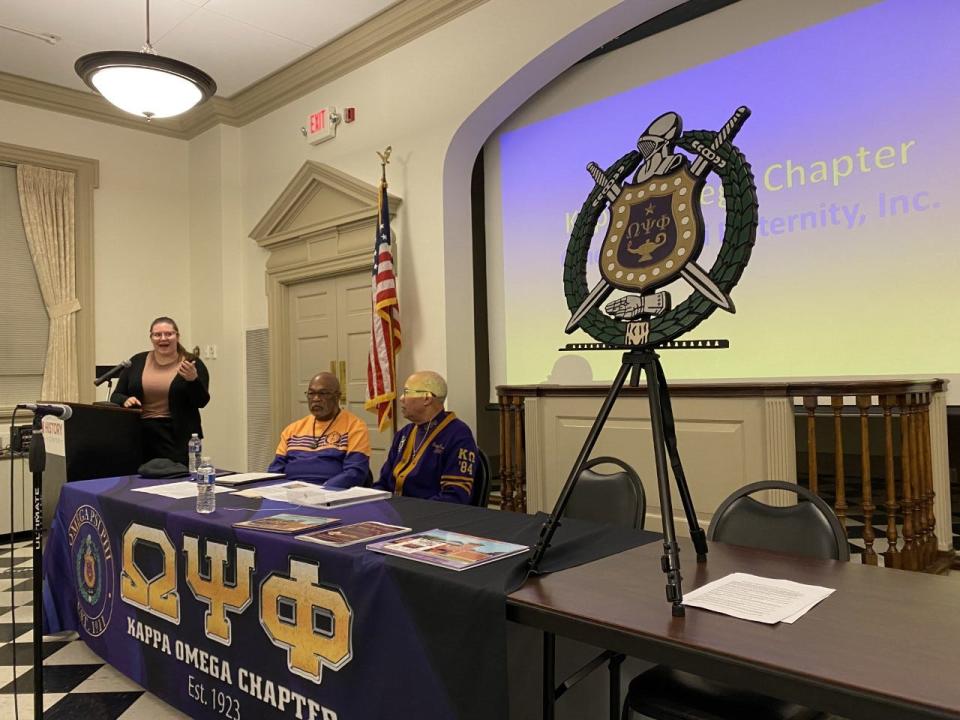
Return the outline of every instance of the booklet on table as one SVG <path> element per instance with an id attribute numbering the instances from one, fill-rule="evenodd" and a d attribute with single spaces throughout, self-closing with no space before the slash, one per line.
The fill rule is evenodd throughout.
<path id="1" fill-rule="evenodd" d="M 522 553 L 530 548 L 527 546 L 437 529 L 433 529 L 401 538 L 379 542 L 369 545 L 368 549 L 378 552 L 460 571 Z"/>
<path id="2" fill-rule="evenodd" d="M 295 480 L 263 487 L 250 488 L 238 491 L 237 495 L 245 497 L 258 497 L 286 502 L 291 504 L 330 508 L 389 498 L 393 495 L 388 491 L 358 486 L 345 489 L 327 489 L 322 485 L 304 481 Z"/>
<path id="3" fill-rule="evenodd" d="M 285 477 L 284 473 L 256 472 L 249 472 L 247 473 L 237 473 L 228 475 L 221 477 L 218 475 L 216 482 L 222 485 L 234 486 L 267 480 L 281 478 Z"/>
<path id="4" fill-rule="evenodd" d="M 410 531 L 410 528 L 386 524 L 374 521 L 366 521 L 349 525 L 297 535 L 297 539 L 335 547 L 343 547 L 380 538 L 399 534 Z"/>

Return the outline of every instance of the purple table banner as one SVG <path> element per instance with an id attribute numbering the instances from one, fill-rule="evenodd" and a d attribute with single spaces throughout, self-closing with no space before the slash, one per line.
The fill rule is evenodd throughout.
<path id="1" fill-rule="evenodd" d="M 438 528 L 534 546 L 545 518 L 401 498 L 330 509 L 291 506 L 286 503 L 219 493 L 214 514 L 196 514 L 193 498 L 173 499 L 131 490 L 159 482 L 132 476 L 67 483 L 63 488 L 44 554 L 45 620 L 48 630 L 75 629 L 96 654 L 151 692 L 192 717 L 229 720 L 280 718 L 327 720 L 484 718 L 507 717 L 505 594 L 521 581 L 526 554 L 458 572 L 370 552 L 361 544 L 341 548 L 327 547 L 282 534 L 233 527 L 233 523 L 284 512 L 337 518 L 341 524 L 370 520 L 422 530 Z M 652 534 L 616 530 L 566 520 L 543 566 L 548 570 L 574 565 L 653 540 Z"/>

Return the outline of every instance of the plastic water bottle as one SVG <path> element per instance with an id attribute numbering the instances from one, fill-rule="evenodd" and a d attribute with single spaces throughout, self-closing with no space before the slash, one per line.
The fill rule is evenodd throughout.
<path id="1" fill-rule="evenodd" d="M 193 433 L 188 442 L 188 468 L 194 480 L 198 479 L 197 471 L 202 459 L 202 442 L 197 433 Z"/>
<path id="2" fill-rule="evenodd" d="M 215 484 L 216 472 L 212 465 L 209 457 L 203 457 L 200 464 L 197 469 L 197 488 L 196 511 L 199 513 L 211 513 L 215 511 L 216 501 Z"/>

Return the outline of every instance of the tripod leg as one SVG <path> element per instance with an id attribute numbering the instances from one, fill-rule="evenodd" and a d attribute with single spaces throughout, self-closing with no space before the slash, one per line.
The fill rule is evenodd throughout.
<path id="1" fill-rule="evenodd" d="M 669 391 L 662 366 L 658 358 L 654 356 L 656 379 L 648 378 L 648 382 L 656 383 L 659 387 L 661 414 L 663 422 L 665 443 L 689 527 L 697 558 L 698 563 L 706 561 L 707 547 L 705 534 L 698 521 L 678 450 L 674 418 Z"/>
<path id="2" fill-rule="evenodd" d="M 537 572 L 544 554 L 557 527 L 584 465 L 593 449 L 601 431 L 632 367 L 636 365 L 629 353 L 624 356 L 622 365 L 599 412 L 569 475 L 547 522 L 543 525 L 537 545 L 528 563 L 527 576 Z"/>
<path id="3" fill-rule="evenodd" d="M 667 576 L 666 597 L 672 604 L 672 614 L 676 617 L 684 616 L 685 611 L 682 601 L 682 578 L 680 573 L 679 548 L 676 537 L 666 457 L 662 410 L 659 384 L 656 380 L 656 356 L 651 353 L 646 362 L 651 422 L 653 433 L 653 446 L 656 466 L 663 533 L 664 551 L 662 558 L 662 567 Z"/>

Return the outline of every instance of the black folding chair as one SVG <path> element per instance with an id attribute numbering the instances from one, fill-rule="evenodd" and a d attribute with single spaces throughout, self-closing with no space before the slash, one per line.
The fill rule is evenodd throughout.
<path id="1" fill-rule="evenodd" d="M 829 505 L 805 488 L 781 481 L 762 481 L 740 488 L 722 502 L 715 513 L 708 532 L 708 540 L 753 547 L 785 553 L 848 561 L 850 553 L 845 532 Z M 814 720 L 829 717 L 825 713 L 750 690 L 739 688 L 664 666 L 655 666 L 631 680 L 623 708 L 622 720 L 628 720 L 634 712 L 656 720 Z M 796 493 L 800 502 L 788 507 L 771 506 L 751 498 L 750 494 L 771 489 L 784 490 Z"/>
<path id="2" fill-rule="evenodd" d="M 487 507 L 489 502 L 490 488 L 490 466 L 488 457 L 484 452 L 478 448 L 479 461 L 476 466 L 475 475 L 471 500 L 471 504 L 480 507 Z"/>
<path id="3" fill-rule="evenodd" d="M 622 460 L 612 457 L 598 457 L 587 462 L 582 469 L 564 512 L 565 517 L 587 520 L 597 523 L 639 529 L 644 528 L 646 507 L 646 500 L 642 482 L 634 469 Z M 552 689 L 554 702 L 578 683 L 604 664 L 608 666 L 610 714 L 611 720 L 617 720 L 620 710 L 620 671 L 625 655 L 606 649 Z M 552 633 L 544 633 L 544 687 L 550 687 L 554 680 L 555 637 Z M 609 473 L 600 472 L 596 468 L 603 465 L 612 465 L 619 469 Z"/>

